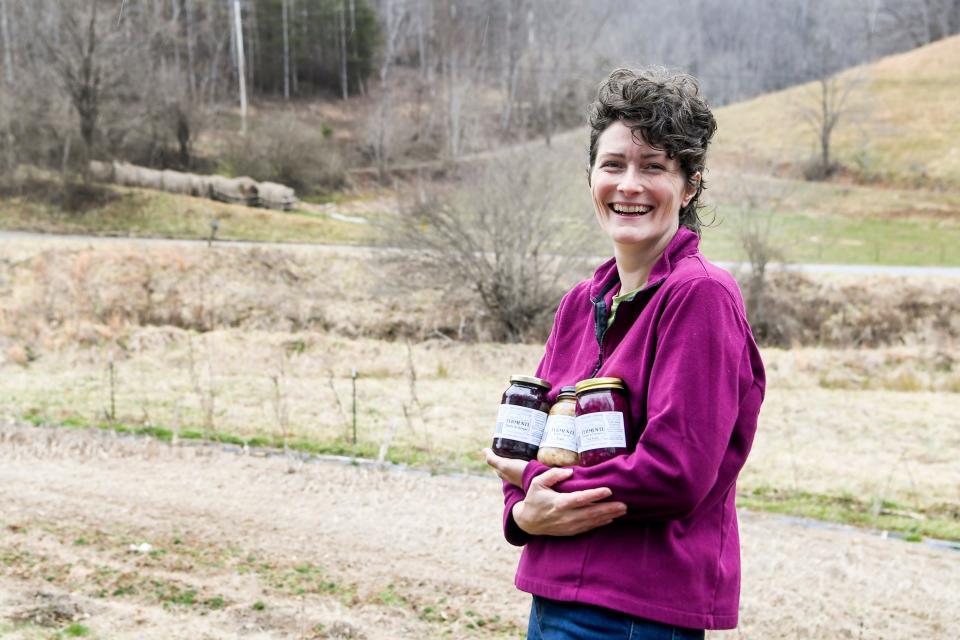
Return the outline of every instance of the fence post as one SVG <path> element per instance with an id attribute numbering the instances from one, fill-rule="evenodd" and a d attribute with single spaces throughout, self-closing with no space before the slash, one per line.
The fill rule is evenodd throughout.
<path id="1" fill-rule="evenodd" d="M 357 442 L 357 392 L 356 383 L 358 375 L 357 367 L 353 367 L 351 372 L 352 386 L 352 444 L 355 446 Z"/>
<path id="2" fill-rule="evenodd" d="M 109 386 L 110 390 L 110 408 L 109 419 L 111 424 L 116 423 L 115 398 L 115 373 L 114 356 L 112 350 L 111 350 L 108 355 Z"/>

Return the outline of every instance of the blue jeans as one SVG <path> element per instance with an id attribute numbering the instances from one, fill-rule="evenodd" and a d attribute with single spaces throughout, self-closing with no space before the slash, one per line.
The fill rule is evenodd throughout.
<path id="1" fill-rule="evenodd" d="M 595 606 L 572 602 L 562 602 L 534 596 L 529 620 L 527 640 L 703 640 L 705 631 L 672 626 Z"/>

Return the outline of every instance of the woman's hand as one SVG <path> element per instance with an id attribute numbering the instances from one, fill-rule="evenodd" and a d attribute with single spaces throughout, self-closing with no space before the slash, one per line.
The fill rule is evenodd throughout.
<path id="1" fill-rule="evenodd" d="M 569 468 L 553 468 L 534 478 L 524 500 L 514 506 L 512 514 L 517 526 L 530 535 L 571 536 L 609 524 L 627 512 L 627 506 L 621 502 L 599 502 L 613 495 L 611 490 L 605 487 L 566 493 L 555 492 L 551 486 L 569 477 L 574 471 Z"/>
<path id="2" fill-rule="evenodd" d="M 522 477 L 527 461 L 502 457 L 497 455 L 488 447 L 483 450 L 486 463 L 492 467 L 498 476 L 503 480 L 512 484 L 517 487 L 522 489 Z"/>
<path id="3" fill-rule="evenodd" d="M 610 523 L 616 518 L 625 514 L 627 509 L 623 502 L 599 502 L 613 495 L 611 490 L 605 487 L 565 493 L 554 491 L 551 486 L 571 476 L 574 470 L 567 468 L 553 468 L 534 478 L 524 500 L 515 505 L 512 513 L 515 522 L 524 531 L 532 535 L 572 536 Z M 491 466 L 502 480 L 522 488 L 522 476 L 528 461 L 499 457 L 488 448 L 483 451 L 487 464 Z"/>

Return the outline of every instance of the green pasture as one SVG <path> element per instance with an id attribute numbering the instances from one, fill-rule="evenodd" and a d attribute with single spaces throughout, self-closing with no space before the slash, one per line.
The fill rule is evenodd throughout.
<path id="1" fill-rule="evenodd" d="M 766 235 L 767 241 L 777 254 L 776 261 L 799 263 L 960 266 L 960 225 L 946 224 L 935 219 L 915 218 L 902 219 L 878 218 L 856 218 L 787 211 L 745 211 L 730 207 L 719 207 L 713 226 L 704 230 L 702 249 L 710 259 L 725 261 L 742 261 L 746 259 L 740 236 L 745 222 Z"/>
<path id="2" fill-rule="evenodd" d="M 212 233 L 211 222 L 217 221 L 216 239 L 259 242 L 290 242 L 360 244 L 370 241 L 372 226 L 341 221 L 324 214 L 302 211 L 283 212 L 222 203 L 200 198 L 143 189 L 109 186 L 111 199 L 103 205 L 76 212 L 65 211 L 55 203 L 35 194 L 0 197 L 0 229 L 47 233 L 187 239 L 208 239 Z M 58 188 L 54 182 L 50 188 Z"/>

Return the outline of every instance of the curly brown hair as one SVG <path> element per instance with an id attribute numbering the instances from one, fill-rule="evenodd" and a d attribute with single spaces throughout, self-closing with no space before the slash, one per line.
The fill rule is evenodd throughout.
<path id="1" fill-rule="evenodd" d="M 677 158 L 689 186 L 695 188 L 696 192 L 687 205 L 681 208 L 679 216 L 680 224 L 699 234 L 702 225 L 698 212 L 703 205 L 698 201 L 705 186 L 702 176 L 705 171 L 707 147 L 717 128 L 716 121 L 705 99 L 700 93 L 699 82 L 687 73 L 673 73 L 659 66 L 634 70 L 625 68 L 614 69 L 599 87 L 596 98 L 589 108 L 590 140 L 588 178 L 596 160 L 598 140 L 603 131 L 616 121 L 626 121 L 635 135 L 639 134 L 650 146 L 663 150 L 671 158 Z M 699 171 L 700 181 L 694 178 Z"/>

